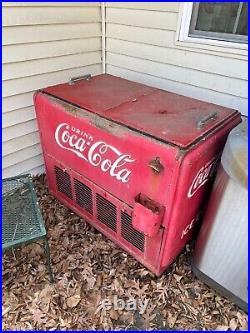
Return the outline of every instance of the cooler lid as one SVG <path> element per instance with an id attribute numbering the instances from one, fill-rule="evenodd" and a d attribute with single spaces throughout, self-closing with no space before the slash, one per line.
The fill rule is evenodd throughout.
<path id="1" fill-rule="evenodd" d="M 43 91 L 84 109 L 100 115 L 101 116 L 165 142 L 174 144 L 180 147 L 185 148 L 197 141 L 221 124 L 228 118 L 238 113 L 237 111 L 168 92 L 116 77 L 106 74 L 102 74 L 86 80 L 80 80 L 71 85 L 67 83 L 54 86 L 44 89 Z"/>
<path id="2" fill-rule="evenodd" d="M 131 101 L 141 96 L 151 93 L 157 89 L 137 83 L 106 74 L 103 74 L 89 78 L 86 74 L 87 79 L 80 79 L 66 83 L 53 86 L 43 89 L 43 91 L 80 107 L 96 113 L 102 113 L 107 110 L 118 106 L 126 102 Z"/>

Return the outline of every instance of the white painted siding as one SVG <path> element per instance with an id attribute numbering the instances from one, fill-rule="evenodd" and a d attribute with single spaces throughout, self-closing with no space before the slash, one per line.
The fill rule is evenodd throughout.
<path id="1" fill-rule="evenodd" d="M 3 178 L 21 173 L 30 172 L 34 174 L 43 171 L 43 161 L 33 105 L 33 94 L 35 90 L 46 86 L 68 81 L 70 77 L 88 73 L 95 74 L 101 73 L 101 22 L 100 3 L 96 2 L 89 3 L 77 2 L 59 2 L 55 3 L 49 2 L 32 3 L 18 2 L 3 3 L 3 29 L 2 33 L 3 53 L 3 83 L 2 87 L 3 101 Z"/>
<path id="2" fill-rule="evenodd" d="M 229 48 L 227 53 L 220 52 L 217 47 L 213 50 L 184 46 L 176 42 L 177 29 L 180 12 L 180 6 L 179 2 L 166 3 L 107 2 L 106 7 L 106 69 L 108 73 L 120 76 L 195 98 L 238 109 L 244 114 L 247 114 L 247 80 L 248 76 L 247 61 L 247 56 L 231 54 Z"/>

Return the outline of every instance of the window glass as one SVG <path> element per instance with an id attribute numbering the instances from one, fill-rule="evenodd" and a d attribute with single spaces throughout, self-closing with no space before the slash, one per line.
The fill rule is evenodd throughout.
<path id="1" fill-rule="evenodd" d="M 200 3 L 198 12 L 198 16 L 195 28 L 197 30 L 217 32 L 233 33 L 233 29 L 235 20 L 237 15 L 237 11 L 240 3 L 214 3 L 208 2 L 206 3 Z"/>
<path id="2" fill-rule="evenodd" d="M 196 2 L 193 6 L 192 18 L 191 21 L 189 35 L 195 37 L 202 37 L 216 39 L 220 40 L 237 41 L 247 41 L 248 31 L 248 6 L 247 2 Z"/>

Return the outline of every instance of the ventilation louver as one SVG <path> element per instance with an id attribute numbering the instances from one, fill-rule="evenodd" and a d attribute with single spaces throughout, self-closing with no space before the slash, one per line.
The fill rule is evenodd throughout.
<path id="1" fill-rule="evenodd" d="M 117 220 L 117 214 L 115 205 L 113 204 L 109 201 L 101 196 L 102 195 L 97 194 L 96 197 L 97 217 L 97 218 L 100 222 L 104 224 L 114 231 L 116 232 L 117 226 L 116 224 Z"/>
<path id="2" fill-rule="evenodd" d="M 72 193 L 70 176 L 67 172 L 56 166 L 55 167 L 55 171 L 57 188 L 59 192 L 63 193 L 64 195 L 71 199 L 73 199 Z"/>
<path id="3" fill-rule="evenodd" d="M 74 178 L 75 195 L 77 204 L 92 215 L 93 215 L 93 209 L 92 196 L 92 192 L 90 188 L 81 182 L 75 179 Z"/>
<path id="4" fill-rule="evenodd" d="M 121 213 L 121 234 L 124 239 L 125 239 L 135 247 L 141 251 L 142 252 L 144 252 L 144 248 L 145 238 L 144 234 L 140 232 L 133 228 L 132 223 L 132 217 L 127 214 L 128 213 L 122 212 Z"/>

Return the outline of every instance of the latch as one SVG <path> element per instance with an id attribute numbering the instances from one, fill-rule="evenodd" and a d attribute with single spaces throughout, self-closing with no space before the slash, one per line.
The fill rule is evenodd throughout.
<path id="1" fill-rule="evenodd" d="M 146 236 L 153 237 L 157 234 L 161 224 L 165 211 L 165 207 L 141 193 L 136 196 L 134 208 L 132 218 L 132 224 L 135 229 L 145 234 Z"/>

